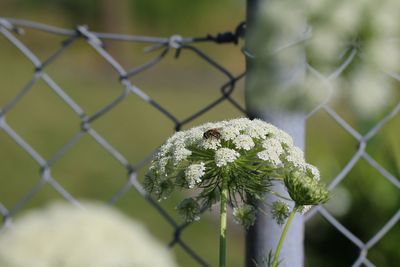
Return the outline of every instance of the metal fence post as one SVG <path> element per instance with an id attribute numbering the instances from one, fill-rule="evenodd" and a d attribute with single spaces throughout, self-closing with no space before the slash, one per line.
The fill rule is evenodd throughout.
<path id="1" fill-rule="evenodd" d="M 296 46 L 295 51 L 289 51 L 294 56 L 288 65 L 274 65 L 276 55 L 269 55 L 266 62 L 265 55 L 258 56 L 264 41 L 268 43 L 268 33 L 263 34 L 258 28 L 256 15 L 260 8 L 268 8 L 263 5 L 268 4 L 269 0 L 247 0 L 247 28 L 246 45 L 247 63 L 246 90 L 245 94 L 246 100 L 246 107 L 251 117 L 257 117 L 273 124 L 289 133 L 298 147 L 304 149 L 305 131 L 305 112 L 290 110 L 288 106 L 280 105 L 277 99 L 272 99 L 276 89 L 285 92 L 288 88 L 301 83 L 304 78 L 306 70 L 306 63 L 304 50 Z M 266 257 L 270 251 L 275 251 L 282 229 L 268 214 L 268 205 L 277 199 L 272 195 L 266 194 L 264 203 L 260 203 L 260 208 L 267 211 L 266 215 L 260 211 L 253 227 L 249 229 L 246 235 L 246 267 L 265 266 L 267 263 L 262 263 L 262 259 Z M 302 215 L 297 214 L 290 228 L 281 253 L 281 267 L 302 267 L 304 259 L 303 241 L 304 237 L 304 227 Z M 306 22 L 296 30 L 298 35 L 306 31 Z M 286 195 L 282 186 L 275 185 L 275 189 Z M 288 41 L 296 36 L 285 36 Z M 283 49 L 280 53 L 288 53 L 287 49 Z M 260 34 L 265 37 L 256 38 Z"/>

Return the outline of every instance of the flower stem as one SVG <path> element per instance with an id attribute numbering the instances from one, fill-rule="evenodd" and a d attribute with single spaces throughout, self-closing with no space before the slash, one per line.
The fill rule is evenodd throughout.
<path id="1" fill-rule="evenodd" d="M 297 205 L 296 207 L 295 205 L 289 216 L 283 230 L 279 240 L 277 248 L 273 257 L 272 267 L 278 267 L 279 255 L 282 248 L 283 242 L 285 238 L 290 225 L 298 209 Z"/>
<path id="2" fill-rule="evenodd" d="M 227 177 L 222 176 L 222 184 L 220 202 L 220 238 L 219 259 L 219 267 L 226 267 L 226 239 L 227 217 L 227 213 L 228 191 Z"/>

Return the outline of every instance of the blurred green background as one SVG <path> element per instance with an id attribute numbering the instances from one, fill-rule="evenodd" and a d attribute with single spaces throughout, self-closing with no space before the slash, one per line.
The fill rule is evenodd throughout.
<path id="1" fill-rule="evenodd" d="M 158 36 L 168 36 L 178 33 L 184 36 L 201 36 L 234 29 L 238 23 L 244 20 L 245 0 L 196 1 L 174 0 L 169 1 L 53 0 L 2 0 L 0 4 L 0 16 L 27 19 L 57 26 L 71 28 L 77 25 L 87 24 L 90 30 Z M 176 60 L 172 52 L 160 64 L 132 78 L 132 82 L 180 119 L 184 119 L 220 95 L 219 87 L 226 81 L 225 77 L 187 50 Z M 325 206 L 345 226 L 365 243 L 400 209 L 400 192 L 361 158 L 346 178 L 334 192 L 332 201 Z M 72 110 L 41 80 L 7 115 L 7 122 L 34 148 L 47 160 L 80 129 L 80 120 Z M 79 40 L 66 50 L 62 56 L 44 70 L 90 115 L 120 95 L 122 87 L 115 72 L 85 41 Z M 132 163 L 138 162 L 164 141 L 173 131 L 174 124 L 158 111 L 134 95 L 129 95 L 123 102 L 91 125 Z M 85 136 L 53 166 L 52 174 L 73 197 L 107 201 L 126 183 L 127 171 L 89 136 Z M 357 150 L 357 142 L 324 112 L 319 112 L 307 122 L 307 159 L 320 168 L 324 180 L 328 183 L 338 174 Z M 2 131 L 0 131 L 0 202 L 10 210 L 40 179 L 38 165 Z M 306 237 L 307 267 L 350 266 L 358 256 L 358 248 L 318 215 L 307 224 Z M 10 101 L 33 75 L 33 65 L 0 34 L 0 108 Z M 400 177 L 400 116 L 396 115 L 368 144 L 367 150 L 374 159 L 396 177 Z M 157 212 L 132 189 L 114 205 L 129 215 L 143 222 L 154 235 L 165 243 L 170 241 L 173 230 Z M 218 219 L 208 212 L 200 222 L 196 222 L 183 232 L 183 239 L 213 266 L 217 266 Z M 400 264 L 399 242 L 400 229 L 397 225 L 369 251 L 368 258 L 377 266 L 392 267 Z M 358 117 L 345 95 L 330 104 L 345 120 L 361 133 L 365 133 L 399 102 L 400 90 L 396 90 L 393 100 L 384 111 L 370 118 Z M 229 45 L 199 44 L 198 46 L 236 75 L 244 70 L 244 59 L 239 46 Z M 64 38 L 33 30 L 26 30 L 24 35 L 17 36 L 43 61 L 59 47 Z M 144 44 L 106 42 L 107 48 L 127 69 L 136 66 L 156 55 L 143 53 Z M 236 224 L 230 222 L 228 240 L 228 267 L 243 266 L 244 243 L 243 232 Z M 237 117 L 243 115 L 231 105 L 227 101 L 184 127 L 185 128 L 208 121 Z M 50 186 L 46 185 L 17 214 L 60 197 Z M 180 266 L 196 266 L 195 262 L 178 246 L 173 249 Z M 240 81 L 233 97 L 244 106 L 244 84 Z M 174 209 L 175 197 L 160 204 L 180 222 Z M 146 166 L 139 173 L 139 180 L 143 179 Z"/>

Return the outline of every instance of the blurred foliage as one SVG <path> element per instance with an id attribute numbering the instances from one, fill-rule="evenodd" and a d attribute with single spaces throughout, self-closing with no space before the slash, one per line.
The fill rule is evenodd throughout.
<path id="1" fill-rule="evenodd" d="M 211 16 L 221 23 L 229 22 L 229 19 L 224 18 L 225 14 L 222 12 L 231 11 L 233 17 L 237 14 L 243 14 L 245 0 L 221 0 L 217 1 L 209 0 L 196 1 L 178 0 L 171 1 L 159 0 L 120 0 L 116 1 L 110 0 L 9 0 L 3 0 L 4 2 L 0 4 L 6 6 L 2 10 L 20 13 L 27 12 L 37 12 L 41 9 L 52 11 L 66 17 L 70 21 L 76 24 L 101 25 L 105 14 L 107 13 L 104 9 L 113 6 L 118 10 L 117 6 L 124 5 L 130 9 L 125 12 L 118 15 L 123 16 L 127 16 L 134 27 L 137 24 L 148 29 L 156 29 L 159 31 L 170 31 L 178 28 L 184 30 L 201 27 L 199 24 L 207 25 Z M 234 28 L 238 22 L 236 21 L 230 21 Z M 204 19 L 207 13 L 208 20 Z"/>
<path id="2" fill-rule="evenodd" d="M 139 1 L 132 1 L 130 2 L 135 18 L 150 25 L 150 26 L 161 25 L 166 28 L 175 27 L 179 24 L 185 23 L 189 27 L 193 26 L 193 24 L 201 22 L 204 18 L 204 16 L 211 8 L 215 8 L 217 6 L 226 5 L 232 1 L 224 0 L 217 1 L 211 0 L 194 1 L 180 0 L 168 1 L 160 0 L 150 1 L 143 0 Z"/>
<path id="3" fill-rule="evenodd" d="M 12 5 L 18 6 L 18 9 L 30 11 L 41 9 L 47 9 L 62 10 L 63 15 L 69 17 L 73 21 L 81 21 L 83 17 L 86 23 L 94 23 L 100 19 L 101 15 L 101 7 L 98 0 L 86 0 L 82 1 L 76 0 L 14 0 L 15 4 Z"/>

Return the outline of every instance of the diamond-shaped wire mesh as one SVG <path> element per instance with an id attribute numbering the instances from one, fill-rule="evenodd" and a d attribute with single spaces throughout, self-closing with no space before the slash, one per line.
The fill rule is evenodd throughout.
<path id="1" fill-rule="evenodd" d="M 244 109 L 232 96 L 237 81 L 243 78 L 244 73 L 236 77 L 198 48 L 191 44 L 197 41 L 206 41 L 211 38 L 183 38 L 176 35 L 169 38 L 159 38 L 90 32 L 85 26 L 79 26 L 74 30 L 67 30 L 41 24 L 26 21 L 10 19 L 0 19 L 0 33 L 26 57 L 34 66 L 33 76 L 13 99 L 0 108 L 0 129 L 15 141 L 37 164 L 40 168 L 40 179 L 13 207 L 5 207 L 0 202 L 0 211 L 4 218 L 4 225 L 11 223 L 12 216 L 22 208 L 47 184 L 51 186 L 62 197 L 73 204 L 80 205 L 79 201 L 61 185 L 52 173 L 53 166 L 66 154 L 85 136 L 89 136 L 96 142 L 120 164 L 124 167 L 128 177 L 126 184 L 112 196 L 109 202 L 113 205 L 131 189 L 136 190 L 165 220 L 174 230 L 168 247 L 179 246 L 201 266 L 208 266 L 208 263 L 193 250 L 189 244 L 182 240 L 181 233 L 190 223 L 180 224 L 155 200 L 145 191 L 137 178 L 137 174 L 150 160 L 154 152 L 133 164 L 105 138 L 90 125 L 119 105 L 131 94 L 136 96 L 155 109 L 172 122 L 172 129 L 179 130 L 184 126 L 210 110 L 224 102 L 228 102 L 241 112 L 245 113 Z M 188 50 L 203 60 L 213 69 L 223 74 L 226 78 L 226 82 L 220 88 L 220 96 L 197 111 L 180 120 L 170 111 L 132 83 L 130 79 L 135 75 L 147 70 L 161 61 L 173 49 L 177 54 L 184 50 Z M 7 121 L 7 115 L 41 79 L 75 114 L 80 121 L 80 126 L 74 135 L 47 160 L 26 141 Z M 84 39 L 112 68 L 118 75 L 121 86 L 121 94 L 93 114 L 89 114 L 79 105 L 79 98 L 76 102 L 46 71 L 46 68 L 54 62 L 75 42 L 80 39 Z M 158 56 L 143 64 L 127 71 L 104 47 L 102 39 L 119 40 L 127 40 L 133 42 L 144 42 L 154 45 L 149 49 L 158 49 L 162 51 Z M 25 27 L 31 28 L 57 35 L 66 36 L 60 48 L 46 59 L 42 61 L 18 38 L 18 32 Z"/>
<path id="2" fill-rule="evenodd" d="M 366 150 L 368 143 L 382 128 L 400 114 L 400 102 L 398 101 L 390 112 L 389 112 L 363 135 L 355 129 L 332 108 L 328 104 L 333 92 L 330 91 L 326 99 L 307 115 L 307 119 L 311 118 L 318 112 L 324 112 L 332 119 L 356 141 L 358 145 L 349 161 L 347 163 L 328 185 L 328 189 L 332 191 L 342 183 L 344 179 L 349 178 L 349 174 L 355 165 L 362 159 L 363 159 L 384 178 L 388 181 L 400 191 L 400 180 L 379 164 Z M 367 257 L 368 251 L 379 241 L 393 228 L 400 222 L 400 210 L 397 206 L 397 211 L 370 239 L 364 242 L 341 223 L 325 208 L 320 205 L 315 208 L 305 215 L 306 222 L 319 213 L 325 219 L 338 231 L 342 234 L 359 249 L 359 256 L 351 266 L 375 266 Z M 330 83 L 341 75 L 351 64 L 359 51 L 354 48 L 340 66 L 328 76 L 324 76 L 310 65 L 307 66 L 309 72 L 326 84 L 327 90 L 331 90 Z M 395 75 L 389 75 L 395 80 L 400 81 L 399 77 Z M 379 176 L 374 178 L 381 179 Z"/>
<path id="3" fill-rule="evenodd" d="M 3 227 L 12 222 L 13 215 L 27 205 L 38 192 L 46 185 L 50 185 L 56 192 L 69 202 L 80 205 L 73 195 L 59 183 L 57 177 L 52 171 L 54 166 L 60 159 L 71 151 L 82 138 L 88 136 L 98 144 L 101 148 L 112 156 L 124 169 L 128 177 L 125 185 L 109 199 L 111 204 L 115 203 L 131 190 L 135 190 L 173 227 L 172 238 L 168 246 L 179 246 L 201 266 L 208 266 L 207 262 L 188 244 L 181 239 L 181 234 L 190 224 L 180 224 L 156 201 L 144 191 L 138 178 L 138 174 L 150 160 L 153 153 L 134 163 L 130 161 L 102 135 L 92 127 L 94 123 L 119 106 L 127 99 L 129 95 L 133 95 L 156 110 L 171 122 L 175 130 L 179 130 L 185 125 L 226 101 L 246 116 L 246 110 L 231 96 L 236 87 L 236 83 L 243 78 L 245 74 L 235 76 L 197 47 L 193 43 L 207 41 L 216 42 L 211 38 L 183 38 L 177 35 L 167 38 L 160 38 L 92 32 L 87 27 L 79 26 L 75 29 L 64 29 L 23 20 L 0 18 L 0 33 L 28 59 L 34 65 L 34 71 L 32 77 L 14 97 L 4 105 L 0 107 L 0 130 L 5 133 L 36 162 L 40 169 L 40 178 L 14 206 L 7 207 L 0 203 L 0 211 L 4 219 Z M 220 87 L 220 96 L 197 111 L 183 119 L 178 119 L 176 115 L 167 108 L 153 99 L 131 81 L 133 76 L 146 71 L 163 60 L 167 54 L 175 52 L 178 57 L 182 50 L 188 50 L 204 61 L 215 71 L 219 72 L 226 77 L 226 83 Z M 47 159 L 40 153 L 7 122 L 7 116 L 24 98 L 39 81 L 43 82 L 74 112 L 76 117 L 80 122 L 80 127 L 59 150 Z M 95 112 L 88 114 L 79 102 L 69 95 L 46 70 L 78 40 L 84 40 L 99 56 L 103 58 L 118 76 L 121 90 L 120 94 Z M 318 112 L 325 112 L 359 144 L 352 157 L 336 177 L 328 184 L 331 190 L 338 186 L 346 177 L 359 160 L 363 159 L 399 190 L 400 186 L 399 178 L 392 174 L 378 163 L 366 150 L 369 141 L 388 123 L 400 114 L 400 103 L 365 134 L 361 134 L 351 126 L 333 109 L 328 104 L 331 94 L 307 116 L 311 118 Z M 378 232 L 365 243 L 342 224 L 323 206 L 318 206 L 309 212 L 305 217 L 307 221 L 317 214 L 322 215 L 330 224 L 359 248 L 359 256 L 351 266 L 375 266 L 367 257 L 368 251 L 392 229 L 400 221 L 400 209 L 396 212 Z M 148 43 L 154 45 L 149 49 L 159 49 L 161 53 L 146 63 L 132 69 L 125 69 L 103 46 L 103 40 L 119 40 Z M 59 48 L 45 60 L 40 60 L 19 37 L 20 32 L 25 28 L 31 28 L 54 35 L 66 37 Z M 329 76 L 325 76 L 309 65 L 308 69 L 309 73 L 327 84 L 341 75 L 349 66 L 358 52 L 354 49 L 348 56 L 347 60 Z M 394 79 L 400 80 L 398 76 L 392 75 Z"/>

